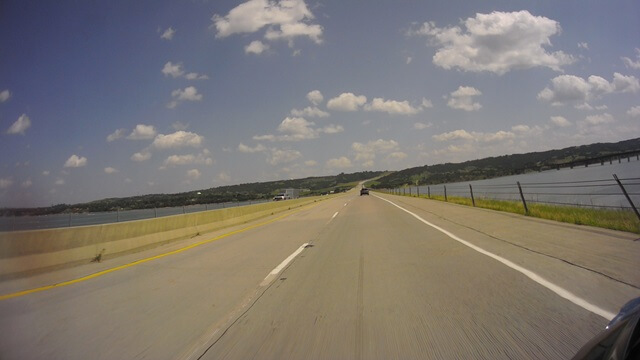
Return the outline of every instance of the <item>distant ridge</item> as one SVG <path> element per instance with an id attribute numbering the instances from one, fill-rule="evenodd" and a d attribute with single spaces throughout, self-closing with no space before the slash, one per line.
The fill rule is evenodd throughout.
<path id="1" fill-rule="evenodd" d="M 563 149 L 491 157 L 457 163 L 449 163 L 408 168 L 382 177 L 368 186 L 375 188 L 391 188 L 406 185 L 428 185 L 454 182 L 478 180 L 519 174 L 545 170 L 574 165 L 584 165 L 585 161 L 600 161 L 618 154 L 640 154 L 640 137 L 615 143 L 598 143 L 587 145 L 568 147 Z"/>

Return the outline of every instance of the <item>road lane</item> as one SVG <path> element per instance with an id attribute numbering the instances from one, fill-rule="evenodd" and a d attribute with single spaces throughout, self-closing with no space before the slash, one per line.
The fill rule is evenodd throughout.
<path id="1" fill-rule="evenodd" d="M 265 226 L 242 232 L 197 248 L 66 287 L 0 301 L 0 354 L 0 358 L 105 359 L 136 358 L 170 359 L 181 358 L 228 359 L 265 358 L 491 358 L 567 358 L 607 323 L 603 318 L 581 308 L 500 263 L 457 242 L 383 200 L 350 192 L 347 196 L 324 201 Z M 640 295 L 634 284 L 634 269 L 623 270 L 640 245 L 628 234 L 602 231 L 540 222 L 529 223 L 529 219 L 431 201 L 392 196 L 385 196 L 424 218 L 481 247 L 537 273 L 612 312 L 631 297 Z M 17 288 L 93 271 L 185 245 L 176 243 L 168 247 L 1 285 L 0 289 Z M 561 239 L 578 234 L 593 248 L 586 250 L 571 242 L 586 259 L 579 259 Z M 305 244 L 309 244 L 264 284 L 265 277 Z M 511 232 L 498 231 L 492 224 L 509 227 Z M 191 242 L 219 235 L 209 234 Z"/>
<path id="2" fill-rule="evenodd" d="M 68 286 L 0 301 L 0 358 L 15 359 L 47 358 L 52 359 L 112 359 L 135 358 L 172 359 L 178 357 L 216 324 L 223 325 L 239 306 L 255 295 L 260 283 L 269 272 L 303 243 L 311 241 L 321 232 L 332 215 L 343 207 L 344 199 L 335 198 L 298 211 L 286 218 L 262 227 L 250 230 L 180 253 L 121 270 L 93 279 Z M 65 274 L 91 273 L 93 268 L 120 264 L 120 259 L 114 259 L 98 264 L 90 264 L 79 269 L 68 269 L 55 274 L 55 279 L 64 279 Z M 39 280 L 23 279 L 15 282 L 26 286 Z M 150 253 L 154 255 L 163 248 L 134 255 L 140 257 Z M 16 288 L 11 283 L 2 288 Z"/>
<path id="3" fill-rule="evenodd" d="M 314 247 L 293 263 L 249 311 L 245 314 L 208 350 L 203 359 L 293 359 L 304 358 L 367 359 L 516 358 L 563 359 L 571 357 L 583 343 L 603 328 L 607 320 L 577 306 L 502 264 L 452 240 L 437 230 L 426 226 L 407 214 L 374 197 L 359 197 L 336 217 L 322 237 L 313 242 Z"/>

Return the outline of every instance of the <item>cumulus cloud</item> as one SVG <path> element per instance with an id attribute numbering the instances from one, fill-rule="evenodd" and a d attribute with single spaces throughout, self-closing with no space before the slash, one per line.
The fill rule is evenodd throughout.
<path id="1" fill-rule="evenodd" d="M 9 177 L 5 178 L 0 178 L 0 189 L 3 190 L 7 189 L 13 185 L 13 179 L 12 179 Z"/>
<path id="2" fill-rule="evenodd" d="M 209 78 L 208 76 L 203 74 L 199 74 L 195 72 L 186 73 L 181 62 L 175 64 L 170 61 L 166 63 L 161 71 L 165 76 L 169 76 L 173 78 L 179 78 L 183 77 L 188 80 L 205 80 Z"/>
<path id="3" fill-rule="evenodd" d="M 106 140 L 109 142 L 110 142 L 123 138 L 125 135 L 127 130 L 122 128 L 114 131 L 114 132 L 107 136 Z"/>
<path id="4" fill-rule="evenodd" d="M 250 54 L 250 53 L 255 54 L 260 54 L 269 49 L 269 45 L 257 40 L 253 41 L 248 45 L 244 48 L 245 52 L 245 53 Z"/>
<path id="5" fill-rule="evenodd" d="M 155 137 L 157 132 L 154 126 L 142 124 L 138 124 L 127 137 L 127 139 L 134 140 L 144 140 L 151 139 Z"/>
<path id="6" fill-rule="evenodd" d="M 241 142 L 238 146 L 238 151 L 244 153 L 253 153 L 262 152 L 267 150 L 267 148 L 260 144 L 256 145 L 255 147 L 251 147 L 246 145 L 242 143 Z"/>
<path id="7" fill-rule="evenodd" d="M 166 135 L 162 134 L 158 134 L 153 141 L 152 146 L 158 149 L 165 149 L 185 147 L 197 147 L 201 146 L 202 142 L 204 141 L 204 137 L 192 132 L 182 131 L 177 131 L 173 133 Z"/>
<path id="8" fill-rule="evenodd" d="M 362 106 L 366 103 L 367 99 L 364 95 L 357 95 L 350 93 L 343 93 L 336 97 L 328 100 L 327 104 L 327 108 L 334 110 L 345 111 L 356 111 Z"/>
<path id="9" fill-rule="evenodd" d="M 422 111 L 422 107 L 414 107 L 410 105 L 408 101 L 386 100 L 382 98 L 374 98 L 371 102 L 365 105 L 364 108 L 367 111 L 372 111 L 385 112 L 392 115 L 413 115 L 418 113 Z"/>
<path id="10" fill-rule="evenodd" d="M 432 123 L 428 123 L 416 122 L 413 127 L 417 130 L 423 130 L 432 126 L 434 125 Z"/>
<path id="11" fill-rule="evenodd" d="M 228 173 L 224 172 L 220 172 L 217 177 L 218 181 L 222 182 L 227 183 L 231 181 L 231 178 Z"/>
<path id="12" fill-rule="evenodd" d="M 142 152 L 138 152 L 132 155 L 131 158 L 132 161 L 141 162 L 148 160 L 151 158 L 151 153 L 147 151 L 140 151 Z"/>
<path id="13" fill-rule="evenodd" d="M 498 131 L 494 133 L 474 132 L 469 132 L 463 129 L 453 131 L 435 135 L 432 136 L 433 139 L 439 142 L 457 140 L 464 140 L 480 142 L 489 142 L 505 140 L 514 138 L 515 134 L 510 131 Z M 516 126 L 514 130 L 521 131 L 526 131 L 530 129 Z"/>
<path id="14" fill-rule="evenodd" d="M 631 116 L 634 117 L 640 117 L 640 106 L 633 106 L 635 107 L 631 107 L 626 113 Z"/>
<path id="15" fill-rule="evenodd" d="M 351 147 L 355 154 L 355 161 L 362 161 L 362 166 L 369 167 L 373 167 L 377 154 L 387 154 L 398 151 L 400 145 L 394 140 L 388 140 L 379 139 L 370 141 L 365 144 L 357 142 L 352 143 Z"/>
<path id="16" fill-rule="evenodd" d="M 264 0 L 249 0 L 230 10 L 228 14 L 223 16 L 216 14 L 212 17 L 213 26 L 216 30 L 216 38 L 223 38 L 233 34 L 254 33 L 266 27 L 265 39 L 270 40 L 284 39 L 289 41 L 297 37 L 307 37 L 318 44 L 322 42 L 322 26 L 310 23 L 315 18 L 303 0 L 282 0 L 278 1 Z"/>
<path id="17" fill-rule="evenodd" d="M 170 167 L 179 165 L 183 165 L 202 164 L 210 166 L 214 163 L 213 159 L 210 155 L 209 150 L 205 149 L 200 153 L 196 154 L 174 155 L 168 156 L 165 160 L 163 164 L 166 167 Z"/>
<path id="18" fill-rule="evenodd" d="M 567 127 L 571 125 L 571 122 L 570 122 L 565 118 L 561 116 L 551 116 L 550 119 L 551 123 L 556 126 L 561 127 Z"/>
<path id="19" fill-rule="evenodd" d="M 590 125 L 597 125 L 606 124 L 614 122 L 614 120 L 613 116 L 607 113 L 603 113 L 605 114 L 593 115 L 587 116 L 584 121 L 586 123 Z"/>
<path id="20" fill-rule="evenodd" d="M 1 92 L 0 93 L 0 103 L 6 102 L 11 96 L 11 92 L 7 89 L 6 89 Z"/>
<path id="21" fill-rule="evenodd" d="M 331 116 L 330 115 L 330 114 L 316 107 L 307 107 L 302 110 L 294 109 L 291 110 L 291 115 L 298 117 L 321 117 L 319 118 Z"/>
<path id="22" fill-rule="evenodd" d="M 33 184 L 32 180 L 30 179 L 26 179 L 26 180 L 22 182 L 20 186 L 25 189 L 30 188 Z"/>
<path id="23" fill-rule="evenodd" d="M 25 114 L 23 114 L 7 129 L 6 133 L 9 134 L 18 134 L 25 135 L 27 129 L 31 127 L 31 121 L 29 117 Z"/>
<path id="24" fill-rule="evenodd" d="M 171 95 L 173 100 L 167 104 L 167 107 L 171 109 L 175 108 L 179 103 L 186 101 L 201 101 L 203 96 L 199 94 L 197 88 L 193 86 L 189 86 L 184 89 L 177 89 L 172 91 Z"/>
<path id="25" fill-rule="evenodd" d="M 472 87 L 460 86 L 457 90 L 451 93 L 447 105 L 454 109 L 459 109 L 467 111 L 476 111 L 483 107 L 480 103 L 474 101 L 474 97 L 481 95 L 482 93 L 478 90 Z"/>
<path id="26" fill-rule="evenodd" d="M 555 106 L 563 105 L 569 103 L 576 103 L 583 104 L 591 100 L 599 98 L 602 94 L 619 93 L 634 93 L 640 90 L 640 82 L 635 76 L 626 76 L 616 72 L 611 82 L 599 76 L 592 75 L 585 79 L 572 75 L 561 75 L 556 77 L 551 80 L 551 86 L 544 89 L 538 93 L 537 99 L 549 102 Z M 588 104 L 582 106 L 587 108 Z"/>
<path id="27" fill-rule="evenodd" d="M 346 157 L 342 156 L 343 157 L 329 159 L 326 163 L 325 166 L 330 169 L 344 169 L 352 167 L 352 164 L 350 160 Z"/>
<path id="28" fill-rule="evenodd" d="M 160 37 L 164 40 L 172 40 L 174 35 L 176 31 L 171 27 L 169 27 L 164 31 Z"/>
<path id="29" fill-rule="evenodd" d="M 579 42 L 578 44 L 578 48 L 585 49 L 585 50 L 589 50 L 589 48 L 588 43 L 584 42 Z"/>
<path id="30" fill-rule="evenodd" d="M 308 167 L 313 167 L 318 165 L 317 161 L 313 160 L 308 160 L 304 162 L 304 165 Z"/>
<path id="31" fill-rule="evenodd" d="M 81 157 L 77 155 L 73 154 L 67 160 L 64 165 L 64 168 L 76 168 L 85 166 L 87 163 L 87 158 L 85 157 Z"/>
<path id="32" fill-rule="evenodd" d="M 283 163 L 288 163 L 293 161 L 303 156 L 298 150 L 282 149 L 272 148 L 268 157 L 267 162 L 272 165 L 277 165 Z"/>
<path id="33" fill-rule="evenodd" d="M 192 169 L 187 171 L 187 178 L 193 180 L 200 178 L 201 174 L 201 172 L 197 169 Z"/>
<path id="34" fill-rule="evenodd" d="M 386 158 L 387 161 L 397 161 L 402 160 L 408 157 L 408 156 L 406 153 L 402 152 L 392 152 L 394 153 L 390 153 Z"/>
<path id="35" fill-rule="evenodd" d="M 178 63 L 174 64 L 170 61 L 166 63 L 161 71 L 165 76 L 170 76 L 174 78 L 177 78 L 182 76 L 185 72 L 182 63 Z"/>
<path id="36" fill-rule="evenodd" d="M 525 69 L 537 67 L 547 67 L 557 71 L 561 71 L 562 66 L 573 63 L 575 59 L 562 51 L 548 52 L 545 48 L 551 46 L 551 37 L 561 32 L 560 24 L 556 21 L 542 16 L 535 16 L 525 10 L 516 12 L 503 12 L 495 11 L 489 14 L 478 14 L 474 17 L 464 20 L 463 27 L 459 26 L 440 28 L 436 27 L 434 22 L 425 22 L 419 28 L 410 30 L 407 35 L 427 36 L 432 45 L 439 47 L 433 58 L 433 63 L 445 69 L 457 69 L 465 71 L 476 72 L 488 71 L 501 75 L 516 69 Z"/>
<path id="37" fill-rule="evenodd" d="M 113 174 L 118 172 L 118 170 L 112 167 L 107 167 L 103 169 L 106 174 Z"/>
<path id="38" fill-rule="evenodd" d="M 257 135 L 252 138 L 255 140 L 260 141 L 264 140 L 273 141 L 299 141 L 318 138 L 321 133 L 332 134 L 344 131 L 344 127 L 337 125 L 329 125 L 323 128 L 315 128 L 315 123 L 307 120 L 301 117 L 286 117 L 278 126 L 277 131 L 283 135 Z"/>
<path id="39" fill-rule="evenodd" d="M 317 106 L 323 102 L 324 98 L 322 94 L 319 90 L 314 90 L 309 92 L 306 96 L 307 99 L 313 104 Z"/>
<path id="40" fill-rule="evenodd" d="M 636 54 L 636 61 L 633 60 L 627 57 L 623 57 L 621 58 L 627 67 L 633 69 L 637 70 L 640 69 L 640 48 L 636 48 L 635 50 Z"/>
<path id="41" fill-rule="evenodd" d="M 610 114 L 605 113 L 599 114 L 586 116 L 584 120 L 575 122 L 577 126 L 578 132 L 578 136 L 582 136 L 593 135 L 601 136 L 604 134 L 611 134 L 612 127 L 614 128 L 611 124 L 615 122 L 614 117 Z"/>

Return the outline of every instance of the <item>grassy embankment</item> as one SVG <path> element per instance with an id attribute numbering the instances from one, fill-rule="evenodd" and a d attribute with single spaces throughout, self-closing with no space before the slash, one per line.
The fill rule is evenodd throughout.
<path id="1" fill-rule="evenodd" d="M 585 225 L 636 233 L 640 234 L 640 222 L 633 211 L 627 210 L 603 209 L 599 209 L 565 206 L 561 206 L 533 203 L 528 203 L 527 206 L 529 210 L 528 216 L 580 225 Z M 475 200 L 476 207 L 519 214 L 525 215 L 524 207 L 521 202 L 500 200 L 484 199 L 480 198 Z M 469 206 L 473 205 L 470 198 L 448 196 L 448 202 Z M 445 201 L 444 196 L 437 195 L 429 197 L 432 200 Z M 422 195 L 419 197 L 427 199 L 427 196 Z"/>

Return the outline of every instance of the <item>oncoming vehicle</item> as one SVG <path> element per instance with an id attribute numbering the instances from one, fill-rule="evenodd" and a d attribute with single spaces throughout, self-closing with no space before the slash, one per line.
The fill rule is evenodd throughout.
<path id="1" fill-rule="evenodd" d="M 360 192 L 361 197 L 363 195 L 369 195 L 369 189 L 368 189 L 364 187 L 363 187 Z"/>
<path id="2" fill-rule="evenodd" d="M 289 197 L 285 194 L 277 194 L 273 199 L 273 201 L 280 201 L 289 199 Z"/>

